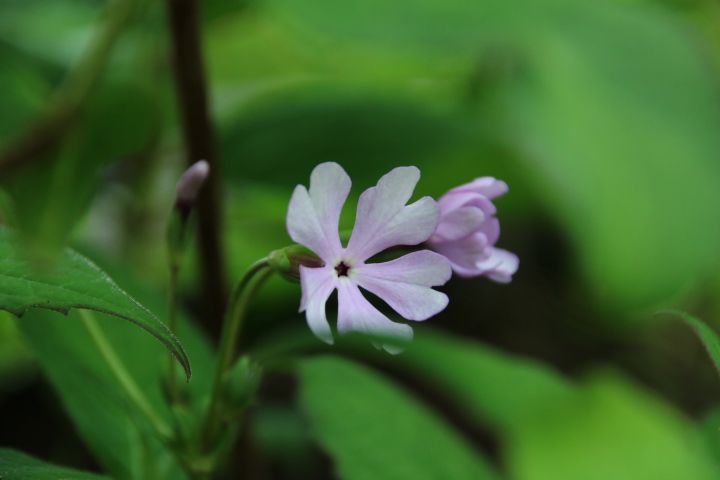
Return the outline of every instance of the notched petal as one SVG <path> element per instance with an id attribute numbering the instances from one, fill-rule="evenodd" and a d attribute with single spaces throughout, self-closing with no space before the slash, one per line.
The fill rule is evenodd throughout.
<path id="1" fill-rule="evenodd" d="M 450 263 L 444 256 L 428 250 L 423 251 L 414 252 L 389 262 L 374 264 L 365 264 L 357 269 L 355 279 L 361 287 L 376 295 L 385 302 L 407 320 L 422 321 L 435 315 L 446 308 L 449 298 L 443 293 L 435 290 L 431 287 L 444 285 L 451 277 L 452 271 Z"/>

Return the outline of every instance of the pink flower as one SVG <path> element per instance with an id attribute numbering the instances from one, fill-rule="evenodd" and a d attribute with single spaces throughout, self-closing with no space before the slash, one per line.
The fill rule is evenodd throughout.
<path id="1" fill-rule="evenodd" d="M 406 206 L 421 175 L 416 167 L 398 167 L 382 177 L 376 186 L 368 189 L 361 195 L 358 203 L 355 226 L 346 248 L 342 245 L 338 230 L 340 213 L 351 189 L 351 179 L 337 163 L 322 163 L 312 171 L 309 190 L 301 185 L 297 185 L 290 202 L 287 218 L 287 228 L 292 240 L 312 250 L 326 264 L 319 268 L 300 267 L 302 294 L 300 312 L 305 311 L 308 324 L 315 335 L 327 343 L 334 342 L 326 316 L 326 302 L 333 291 L 338 290 L 338 330 L 341 334 L 352 331 L 388 337 L 412 339 L 412 329 L 409 325 L 393 322 L 371 304 L 361 291 L 360 287 L 381 299 L 407 320 L 423 321 L 443 310 L 448 304 L 448 296 L 431 288 L 445 284 L 451 276 L 451 266 L 443 256 L 428 250 L 417 251 L 385 263 L 365 263 L 369 258 L 391 247 L 402 245 L 417 245 L 427 240 L 436 229 L 439 213 L 436 202 L 428 196 Z M 385 344 L 389 352 L 395 348 Z"/>
<path id="2" fill-rule="evenodd" d="M 454 188 L 441 197 L 438 203 L 440 210 L 440 219 L 437 229 L 428 242 L 429 247 L 446 257 L 450 262 L 454 271 L 460 276 L 471 277 L 483 275 L 497 282 L 508 283 L 519 266 L 519 260 L 517 256 L 505 250 L 494 248 L 500 233 L 499 223 L 495 215 L 497 210 L 491 200 L 506 193 L 509 189 L 506 183 L 491 177 L 481 177 L 470 183 Z"/>

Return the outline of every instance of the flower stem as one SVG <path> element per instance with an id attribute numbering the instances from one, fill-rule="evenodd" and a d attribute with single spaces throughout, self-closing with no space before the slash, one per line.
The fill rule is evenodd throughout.
<path id="1" fill-rule="evenodd" d="M 163 442 L 172 436 L 172 431 L 157 413 L 127 370 L 110 343 L 92 312 L 80 309 L 79 313 L 82 321 L 100 353 L 113 375 L 138 411 L 144 415 Z"/>
<path id="2" fill-rule="evenodd" d="M 199 0 L 166 0 L 166 4 L 170 29 L 174 73 L 188 166 L 204 158 L 210 166 L 210 173 L 197 201 L 198 219 L 198 243 L 203 307 L 207 320 L 206 325 L 214 336 L 218 335 L 223 315 L 222 308 L 227 299 L 226 273 L 224 263 L 225 256 L 221 233 L 222 229 L 221 174 L 216 153 L 213 125 L 210 112 L 202 44 L 200 7 Z"/>
<path id="3" fill-rule="evenodd" d="M 178 294 L 177 290 L 178 286 L 179 262 L 175 260 L 170 260 L 170 267 L 168 309 L 168 327 L 173 335 L 177 335 L 177 326 Z M 172 402 L 177 401 L 178 397 L 177 375 L 176 360 L 171 352 L 168 357 L 169 363 L 169 372 L 168 387 L 169 397 Z"/>
<path id="4" fill-rule="evenodd" d="M 215 438 L 220 423 L 221 407 L 221 394 L 224 376 L 231 366 L 234 358 L 239 335 L 248 306 L 250 301 L 258 289 L 273 271 L 268 264 L 267 257 L 253 264 L 243 276 L 232 293 L 224 321 L 218 360 L 210 402 L 201 440 L 203 448 L 207 448 Z"/>

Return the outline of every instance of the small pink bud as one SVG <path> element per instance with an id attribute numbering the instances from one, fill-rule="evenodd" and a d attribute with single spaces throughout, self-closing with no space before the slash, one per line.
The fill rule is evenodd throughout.
<path id="1" fill-rule="evenodd" d="M 200 160 L 189 167 L 183 174 L 177 183 L 176 192 L 176 207 L 183 211 L 189 211 L 193 206 L 196 200 L 200 190 L 207 179 L 210 172 L 210 167 L 207 161 Z"/>

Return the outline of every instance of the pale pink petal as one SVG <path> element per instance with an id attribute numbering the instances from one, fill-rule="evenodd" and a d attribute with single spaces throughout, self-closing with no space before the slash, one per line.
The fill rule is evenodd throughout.
<path id="1" fill-rule="evenodd" d="M 297 186 L 290 201 L 287 217 L 287 228 L 292 240 L 310 249 L 327 263 L 331 263 L 335 261 L 342 250 L 339 234 L 339 219 L 341 211 L 351 188 L 351 179 L 337 163 L 329 162 L 318 165 L 312 172 L 309 191 L 302 185 Z"/>
<path id="2" fill-rule="evenodd" d="M 397 259 L 385 263 L 365 264 L 356 268 L 352 279 L 363 288 L 376 295 L 406 319 L 420 321 L 427 319 L 443 310 L 448 305 L 448 299 L 445 294 L 429 287 L 444 285 L 450 278 L 452 274 L 451 266 L 446 258 L 439 254 L 426 250 L 411 253 Z"/>
<path id="3" fill-rule="evenodd" d="M 481 227 L 486 217 L 482 210 L 473 206 L 468 206 L 455 209 L 441 216 L 441 220 L 433 236 L 434 241 L 449 241 L 461 239 L 467 236 Z"/>
<path id="4" fill-rule="evenodd" d="M 476 192 L 468 191 L 463 191 L 457 192 L 453 189 L 441 197 L 438 201 L 438 205 L 442 216 L 464 206 L 474 206 L 480 208 L 488 217 L 496 214 L 497 210 L 493 203 L 485 196 Z"/>
<path id="5" fill-rule="evenodd" d="M 482 270 L 477 267 L 478 260 L 486 258 L 487 254 L 485 250 L 489 247 L 486 235 L 480 232 L 456 241 L 435 243 L 431 246 L 435 251 L 442 255 L 450 261 L 452 268 L 458 275 L 465 277 L 472 277 L 482 274 Z"/>
<path id="6" fill-rule="evenodd" d="M 506 183 L 493 177 L 480 177 L 469 183 L 460 186 L 453 189 L 451 192 L 473 192 L 481 194 L 491 200 L 508 192 L 509 189 Z"/>
<path id="7" fill-rule="evenodd" d="M 407 325 L 393 322 L 380 312 L 363 296 L 358 287 L 348 277 L 341 277 L 338 281 L 338 331 L 342 334 L 353 332 L 357 332 L 376 336 L 397 338 L 404 341 L 411 340 L 413 335 L 412 328 Z M 383 346 L 390 352 L 395 354 L 398 350 L 390 344 Z"/>
<path id="8" fill-rule="evenodd" d="M 488 219 L 487 220 L 478 231 L 482 233 L 486 236 L 488 246 L 494 246 L 497 242 L 499 238 L 500 234 L 500 227 L 499 220 L 495 217 Z"/>
<path id="9" fill-rule="evenodd" d="M 509 283 L 512 279 L 512 275 L 516 273 L 519 267 L 519 258 L 514 254 L 505 250 L 494 248 L 489 249 L 489 258 L 477 263 L 477 268 L 481 270 L 482 274 L 499 283 Z"/>
<path id="10" fill-rule="evenodd" d="M 308 325 L 313 333 L 324 342 L 331 344 L 333 343 L 332 333 L 326 317 L 326 303 L 330 295 L 336 287 L 336 278 L 333 268 L 328 267 L 316 268 L 310 268 L 300 265 L 300 275 L 302 294 L 300 312 L 305 311 Z"/>
<path id="11" fill-rule="evenodd" d="M 361 262 L 387 248 L 399 245 L 415 245 L 427 240 L 436 228 L 439 214 L 436 202 L 429 197 L 425 197 L 410 205 L 405 206 L 412 194 L 420 176 L 419 171 L 416 167 L 398 167 L 381 178 L 377 186 L 366 190 L 359 199 L 355 226 L 346 252 L 357 262 Z"/>

